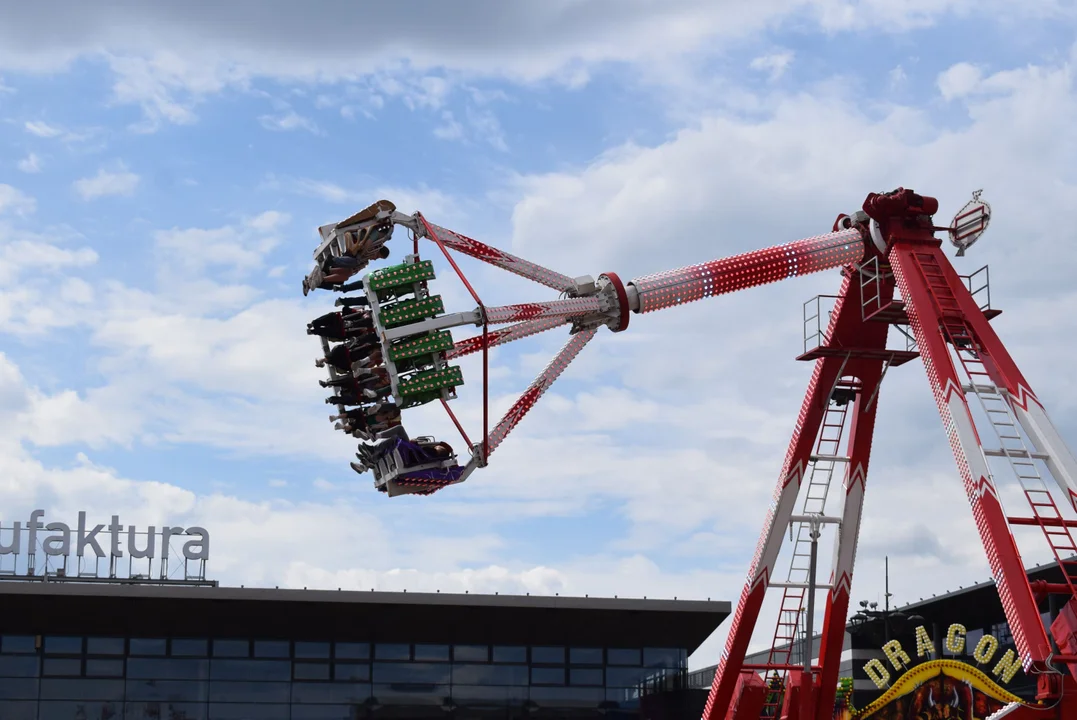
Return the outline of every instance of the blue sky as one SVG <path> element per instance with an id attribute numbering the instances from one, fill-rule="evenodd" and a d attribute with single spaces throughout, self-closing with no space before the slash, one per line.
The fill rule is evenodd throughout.
<path id="1" fill-rule="evenodd" d="M 570 275 L 616 271 L 626 278 L 826 232 L 837 214 L 857 209 L 866 193 L 905 185 L 939 197 L 947 219 L 980 186 L 997 213 L 991 232 L 957 267 L 967 273 L 990 261 L 1000 331 L 1066 437 L 1077 438 L 1077 387 L 1059 359 L 1074 347 L 1075 245 L 1063 222 L 1074 202 L 1074 16 L 1069 4 L 1045 2 L 623 2 L 506 5 L 465 1 L 448 17 L 427 2 L 404 24 L 396 7 L 362 15 L 354 6 L 320 3 L 299 19 L 286 3 L 237 25 L 230 8 L 69 5 L 63 23 L 42 23 L 40 6 L 8 11 L 0 36 L 0 425 L 0 520 L 6 525 L 42 505 L 51 516 L 121 513 L 139 527 L 169 521 L 205 525 L 214 536 L 210 574 L 228 583 L 737 599 L 811 367 L 801 362 L 801 302 L 839 287 L 835 272 L 635 319 L 628 333 L 600 335 L 474 479 L 433 497 L 388 500 L 346 466 L 352 449 L 331 431 L 304 322 L 328 308 L 330 296 L 298 292 L 321 226 L 384 196 L 439 223 Z M 880 559 L 889 553 L 900 602 L 987 577 L 986 564 L 918 363 L 887 377 L 853 595 L 875 599 L 881 588 Z M 565 340 L 557 331 L 494 352 L 491 389 L 496 419 Z M 486 302 L 550 299 L 541 287 L 462 261 Z M 472 358 L 457 411 L 476 435 L 481 371 Z M 452 310 L 471 310 L 470 299 L 439 260 L 439 288 Z M 445 419 L 425 408 L 408 425 L 450 435 Z M 721 632 L 692 659 L 699 666 L 716 658 Z M 908 499 L 927 495 L 939 502 L 912 509 Z"/>

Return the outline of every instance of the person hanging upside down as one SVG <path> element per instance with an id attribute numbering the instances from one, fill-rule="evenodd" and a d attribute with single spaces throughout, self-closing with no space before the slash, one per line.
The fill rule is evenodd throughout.
<path id="1" fill-rule="evenodd" d="M 382 352 L 380 346 L 376 346 L 364 357 L 360 357 L 352 362 L 351 367 L 353 372 L 359 369 L 368 369 L 384 365 L 384 357 Z M 352 358 L 356 357 L 356 353 L 352 353 Z"/>
<path id="2" fill-rule="evenodd" d="M 351 349 L 345 342 L 332 347 L 326 357 L 316 359 L 315 362 L 316 367 L 323 368 L 327 362 L 334 368 L 340 372 L 345 373 L 351 372 L 351 368 L 354 361 Z"/>

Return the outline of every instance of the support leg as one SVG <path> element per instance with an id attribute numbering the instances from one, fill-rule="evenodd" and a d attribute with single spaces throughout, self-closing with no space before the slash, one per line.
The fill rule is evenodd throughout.
<path id="1" fill-rule="evenodd" d="M 923 357 L 925 369 L 967 493 L 1017 649 L 1026 670 L 1034 664 L 1044 667 L 1051 650 L 1034 597 L 1029 587 L 1023 562 L 1009 527 L 962 387 L 962 383 L 949 352 L 947 337 L 947 324 L 966 323 L 967 317 L 950 286 L 942 269 L 949 263 L 938 246 L 896 243 L 890 251 L 890 258 L 898 286 L 905 301 L 911 327 Z"/>
<path id="2" fill-rule="evenodd" d="M 859 371 L 860 387 L 852 413 L 848 446 L 849 461 L 844 485 L 845 493 L 841 524 L 835 550 L 835 560 L 831 588 L 828 593 L 820 646 L 819 660 L 820 670 L 814 720 L 832 720 L 850 599 L 852 576 L 855 559 L 878 402 L 878 389 L 884 371 L 881 361 L 861 361 Z"/>

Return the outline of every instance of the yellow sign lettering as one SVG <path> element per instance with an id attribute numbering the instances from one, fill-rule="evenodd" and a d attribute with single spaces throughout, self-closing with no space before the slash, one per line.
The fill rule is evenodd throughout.
<path id="1" fill-rule="evenodd" d="M 989 662 L 998 650 L 999 646 L 999 642 L 994 636 L 988 635 L 984 635 L 977 644 L 973 651 L 973 658 L 979 663 L 984 664 Z"/>
<path id="2" fill-rule="evenodd" d="M 917 656 L 921 658 L 927 656 L 933 656 L 935 652 L 935 647 L 931 637 L 923 626 L 918 626 L 915 630 L 915 635 L 917 647 Z"/>
<path id="3" fill-rule="evenodd" d="M 864 666 L 864 672 L 881 691 L 889 685 L 890 673 L 880 660 L 876 659 L 870 659 Z"/>
<path id="4" fill-rule="evenodd" d="M 1009 683 L 1017 672 L 1022 669 L 1022 664 L 1014 650 L 1008 649 L 1002 656 L 992 671 L 992 673 L 1004 683 Z"/>
<path id="5" fill-rule="evenodd" d="M 893 640 L 883 645 L 882 650 L 885 655 L 895 670 L 901 671 L 912 664 L 911 659 L 903 649 L 899 641 Z"/>
<path id="6" fill-rule="evenodd" d="M 965 638 L 967 631 L 965 626 L 956 623 L 949 626 L 945 642 L 945 649 L 952 654 L 957 655 L 963 653 L 965 646 Z"/>

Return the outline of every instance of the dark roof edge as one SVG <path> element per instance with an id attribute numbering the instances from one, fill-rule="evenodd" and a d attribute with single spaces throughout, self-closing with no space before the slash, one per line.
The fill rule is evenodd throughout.
<path id="1" fill-rule="evenodd" d="M 428 606 L 433 605 L 576 609 L 581 610 L 603 610 L 713 613 L 727 615 L 731 613 L 731 603 L 726 601 L 588 597 L 568 596 L 397 592 L 220 587 L 88 584 L 71 581 L 49 582 L 21 581 L 0 582 L 0 595 L 51 595 L 71 597 L 117 597 L 254 601 L 327 602 Z"/>

